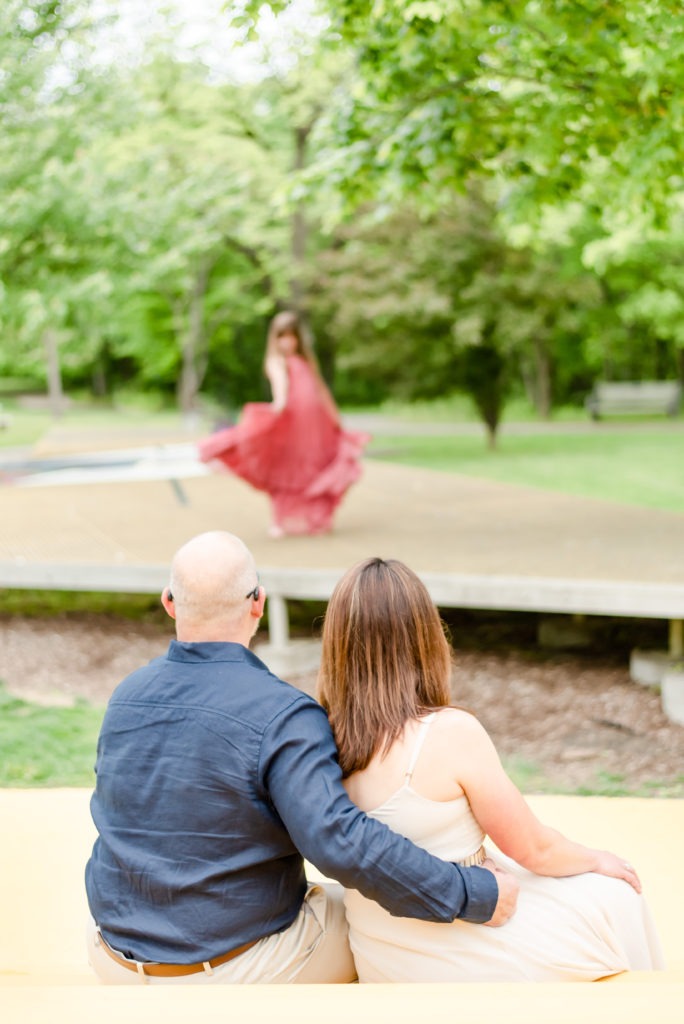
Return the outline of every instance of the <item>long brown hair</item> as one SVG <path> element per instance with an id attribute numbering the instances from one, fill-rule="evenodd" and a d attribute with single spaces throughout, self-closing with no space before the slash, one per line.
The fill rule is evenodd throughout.
<path id="1" fill-rule="evenodd" d="M 282 311 L 274 316 L 269 325 L 264 358 L 264 366 L 269 358 L 278 353 L 277 344 L 279 338 L 284 335 L 292 333 L 298 340 L 297 353 L 309 362 L 318 375 L 320 372 L 314 355 L 310 337 L 298 314 L 293 311 Z"/>
<path id="2" fill-rule="evenodd" d="M 386 751 L 401 732 L 406 722 L 430 711 L 450 704 L 451 651 L 441 620 L 425 586 L 415 573 L 400 561 L 370 558 L 351 568 L 338 583 L 329 602 L 324 622 L 321 666 L 318 679 L 317 697 L 328 713 L 338 748 L 341 767 L 345 776 L 366 767 L 377 751 Z"/>

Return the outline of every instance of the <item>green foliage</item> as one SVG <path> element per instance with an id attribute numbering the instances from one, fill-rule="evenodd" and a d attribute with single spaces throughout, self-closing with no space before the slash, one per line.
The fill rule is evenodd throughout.
<path id="1" fill-rule="evenodd" d="M 355 53 L 345 89 L 336 93 L 316 131 L 317 159 L 306 178 L 311 192 L 328 191 L 331 208 L 339 208 L 338 192 L 344 192 L 351 223 L 358 223 L 359 203 L 401 216 L 408 206 L 442 221 L 453 207 L 454 194 L 477 196 L 492 208 L 500 249 L 492 261 L 483 250 L 457 304 L 446 302 L 440 324 L 432 323 L 427 357 L 421 357 L 417 379 L 428 387 L 449 366 L 450 337 L 488 331 L 542 416 L 568 397 L 580 400 L 596 377 L 625 378 L 683 375 L 680 252 L 683 141 L 680 126 L 683 107 L 676 84 L 684 63 L 684 23 L 675 4 L 556 4 L 434 0 L 407 4 L 348 2 L 321 4 L 331 21 L 325 39 L 341 38 Z M 410 394 L 401 379 L 402 345 L 391 351 L 367 339 L 373 329 L 389 330 L 376 311 L 370 253 L 355 298 L 359 321 L 366 319 L 365 336 L 336 341 L 342 360 L 355 370 L 371 365 L 374 348 L 383 353 L 382 373 L 391 392 Z M 394 248 L 397 278 L 406 278 L 405 299 L 420 311 L 420 286 L 430 312 L 435 291 L 443 299 L 439 282 L 421 262 L 419 242 Z M 415 349 L 422 351 L 419 313 L 415 317 Z M 262 4 L 248 3 L 247 12 L 255 21 Z M 380 259 L 378 280 L 392 282 Z M 396 288 L 387 292 L 386 306 L 395 298 Z M 401 335 L 392 317 L 392 338 Z M 268 4 L 279 12 L 287 4 Z M 348 374 L 337 376 L 345 388 Z"/>
<path id="2" fill-rule="evenodd" d="M 44 333 L 56 332 L 62 380 L 69 387 L 87 384 L 100 394 L 134 378 L 141 385 L 176 390 L 182 408 L 192 408 L 214 352 L 232 349 L 237 332 L 260 330 L 280 297 L 287 292 L 288 209 L 279 199 L 293 144 L 273 107 L 279 98 L 276 86 L 258 89 L 210 81 L 203 65 L 172 58 L 161 43 L 155 44 L 146 63 L 115 66 L 92 65 L 85 52 L 70 60 L 68 88 L 41 90 L 47 76 L 62 69 L 56 47 L 38 49 L 31 38 L 21 36 L 5 54 L 15 74 L 3 79 L 17 129 L 0 144 L 0 189 L 6 214 L 0 249 L 0 371 L 45 376 Z M 75 31 L 87 38 L 87 5 L 71 0 Z M 216 361 L 233 379 L 237 355 Z M 248 361 L 246 376 L 254 380 L 256 360 Z"/>
<path id="3" fill-rule="evenodd" d="M 677 85 L 684 61 L 684 23 L 672 3 L 625 4 L 423 0 L 407 3 L 321 0 L 324 17 L 298 28 L 279 22 L 280 60 L 266 48 L 259 84 L 237 83 L 179 49 L 171 31 L 149 40 L 143 55 L 108 62 L 94 52 L 103 32 L 99 8 L 82 0 L 7 0 L 0 11 L 0 112 L 4 120 L 0 146 L 0 376 L 21 374 L 47 384 L 46 344 L 54 338 L 63 388 L 107 397 L 132 388 L 158 392 L 190 411 L 202 390 L 231 417 L 245 401 L 266 397 L 261 365 L 266 324 L 276 308 L 293 303 L 310 315 L 322 367 L 343 403 L 435 397 L 463 386 L 465 354 L 472 345 L 493 345 L 505 360 L 509 385 L 546 417 L 560 403 L 581 401 L 595 378 L 684 377 L 684 278 L 681 274 L 683 102 Z M 264 8 L 285 12 L 288 2 L 226 4 L 226 17 L 257 36 Z"/>
<path id="4" fill-rule="evenodd" d="M 567 251 L 551 244 L 540 250 L 514 248 L 497 227 L 494 209 L 475 188 L 444 206 L 440 214 L 421 216 L 409 201 L 392 215 L 374 216 L 372 212 L 336 230 L 332 245 L 320 256 L 308 279 L 314 324 L 319 333 L 324 332 L 335 354 L 337 396 L 343 401 L 366 401 L 390 395 L 412 398 L 434 397 L 463 384 L 465 354 L 473 345 L 494 345 L 505 359 L 509 386 L 524 390 L 541 415 L 547 416 L 555 403 L 581 398 L 590 388 L 595 372 L 585 340 L 600 307 L 601 291 L 593 275 L 572 263 Z M 576 262 L 580 249 L 573 249 Z"/>
<path id="5" fill-rule="evenodd" d="M 325 337 L 334 354 L 335 373 L 334 384 L 339 401 L 371 401 L 392 394 L 409 398 L 436 396 L 455 383 L 456 352 L 451 331 L 455 298 L 467 275 L 466 265 L 477 247 L 470 237 L 468 211 L 452 210 L 441 220 L 422 222 L 409 207 L 392 217 L 375 219 L 371 216 L 337 230 L 331 245 L 322 253 L 308 279 L 313 326 L 318 336 Z M 464 226 L 460 228 L 457 213 L 463 212 Z"/>
<path id="6" fill-rule="evenodd" d="M 27 702 L 11 696 L 0 684 L 0 786 L 7 787 L 60 786 L 93 786 L 95 779 L 93 770 L 98 736 L 104 710 L 79 702 L 72 707 L 48 707 Z"/>
<path id="7" fill-rule="evenodd" d="M 332 29 L 356 50 L 359 75 L 349 96 L 334 112 L 335 142 L 339 161 L 334 165 L 345 184 L 358 195 L 371 183 L 389 194 L 429 185 L 431 201 L 448 189 L 459 188 L 474 174 L 505 182 L 507 206 L 518 219 L 545 204 L 580 195 L 617 218 L 633 211 L 655 222 L 669 207 L 672 191 L 681 187 L 682 139 L 678 126 L 683 104 L 677 86 L 684 62 L 684 30 L 678 5 L 667 3 L 553 3 L 499 0 L 447 0 L 402 4 L 336 0 L 324 4 Z"/>

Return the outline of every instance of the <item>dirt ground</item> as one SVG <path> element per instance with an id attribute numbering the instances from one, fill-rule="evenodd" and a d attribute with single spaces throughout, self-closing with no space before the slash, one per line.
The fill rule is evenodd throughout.
<path id="1" fill-rule="evenodd" d="M 659 693 L 631 682 L 625 653 L 551 653 L 511 644 L 500 635 L 480 649 L 471 644 L 456 651 L 453 683 L 454 701 L 476 713 L 491 735 L 502 757 L 513 760 L 526 791 L 582 791 L 684 796 L 684 727 L 670 723 L 663 713 Z M 9 690 L 26 700 L 63 705 L 81 699 L 104 706 L 114 686 L 130 671 L 164 651 L 171 633 L 165 624 L 130 622 L 116 617 L 73 613 L 56 618 L 40 619 L 9 616 L 0 618 L 0 676 Z M 312 693 L 316 677 L 312 673 L 289 678 L 296 685 Z"/>

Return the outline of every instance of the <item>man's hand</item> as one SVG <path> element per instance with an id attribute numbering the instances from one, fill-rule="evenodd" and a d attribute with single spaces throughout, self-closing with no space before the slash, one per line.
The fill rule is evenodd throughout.
<path id="1" fill-rule="evenodd" d="M 498 927 L 506 923 L 515 912 L 519 890 L 519 883 L 511 874 L 497 865 L 489 856 L 480 866 L 491 871 L 496 876 L 499 892 L 497 904 L 493 916 L 485 925 L 492 927 Z"/>

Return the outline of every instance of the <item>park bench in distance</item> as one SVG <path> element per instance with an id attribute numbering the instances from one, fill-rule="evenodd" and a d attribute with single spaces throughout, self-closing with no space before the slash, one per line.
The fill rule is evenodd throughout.
<path id="1" fill-rule="evenodd" d="M 605 415 L 654 414 L 678 415 L 681 406 L 682 394 L 682 386 L 679 381 L 670 380 L 654 381 L 597 382 L 585 401 L 585 407 L 595 421 Z"/>

